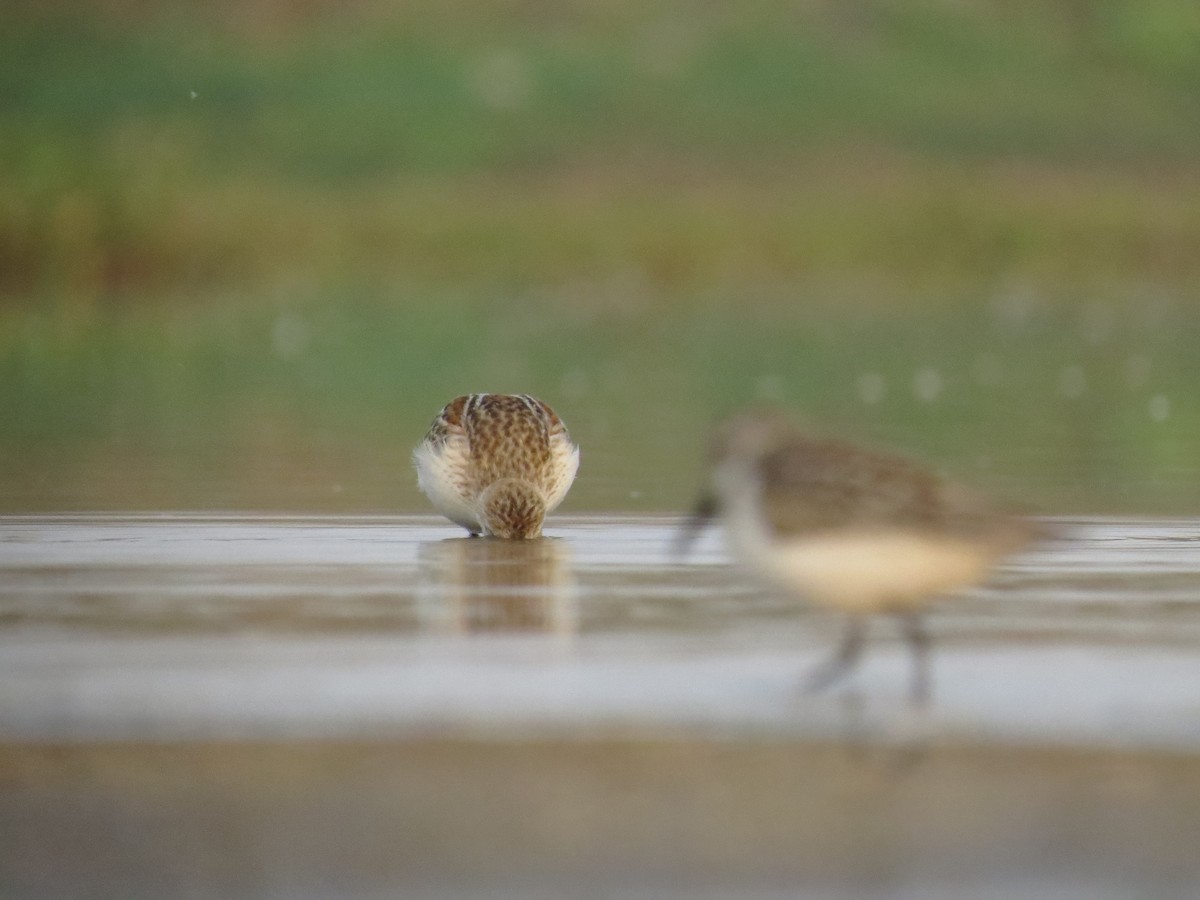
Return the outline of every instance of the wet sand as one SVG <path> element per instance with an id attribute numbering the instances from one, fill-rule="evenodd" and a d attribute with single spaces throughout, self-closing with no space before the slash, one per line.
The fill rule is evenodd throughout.
<path id="1" fill-rule="evenodd" d="M 7 747 L 0 754 L 2 863 L 5 897 L 733 897 L 953 897 L 1191 897 L 1200 889 L 1200 762 L 1190 755 L 957 747 L 911 753 L 806 742 L 602 739 L 575 742 L 407 741 L 381 743 L 269 743 Z"/>
<path id="2" fill-rule="evenodd" d="M 89 516 L 0 519 L 0 893 L 5 897 L 792 897 L 1193 897 L 1200 892 L 1200 527 L 1194 521 L 1063 521 L 1061 538 L 1009 563 L 986 588 L 937 609 L 929 621 L 937 639 L 934 706 L 918 712 L 906 704 L 907 662 L 894 632 L 877 628 L 865 668 L 843 689 L 813 698 L 797 693 L 799 673 L 829 650 L 838 622 L 766 593 L 730 567 L 715 533 L 684 563 L 668 555 L 674 520 L 583 518 L 556 521 L 550 541 L 525 550 L 465 539 L 431 519 Z"/>

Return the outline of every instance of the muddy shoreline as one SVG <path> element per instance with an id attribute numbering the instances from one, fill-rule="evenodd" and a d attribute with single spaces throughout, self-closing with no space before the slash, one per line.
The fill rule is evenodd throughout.
<path id="1" fill-rule="evenodd" d="M 609 891 L 682 896 L 720 887 L 747 895 L 803 886 L 834 896 L 950 889 L 967 898 L 1035 886 L 1086 889 L 1092 895 L 1186 896 L 1199 887 L 1200 757 L 1159 753 L 957 746 L 908 750 L 799 741 L 609 740 L 533 742 L 459 741 L 34 745 L 0 747 L 0 880 L 6 897 L 87 896 L 597 896 Z"/>

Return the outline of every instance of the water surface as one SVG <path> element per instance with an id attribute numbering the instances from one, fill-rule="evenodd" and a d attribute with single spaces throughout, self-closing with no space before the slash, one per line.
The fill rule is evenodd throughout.
<path id="1" fill-rule="evenodd" d="M 877 626 L 865 667 L 843 687 L 814 697 L 799 693 L 800 677 L 837 639 L 838 620 L 763 589 L 729 563 L 717 532 L 707 533 L 686 561 L 670 556 L 677 519 L 603 516 L 554 519 L 547 539 L 525 545 L 468 538 L 434 517 L 182 515 L 7 516 L 0 523 L 0 891 L 6 897 L 83 896 L 241 898 L 783 898 L 1191 897 L 1200 894 L 1200 602 L 1200 523 L 1192 520 L 1059 519 L 1056 539 L 1008 562 L 987 586 L 938 607 L 929 618 L 936 639 L 934 704 L 922 712 L 908 704 L 908 662 L 890 622 Z"/>
<path id="2" fill-rule="evenodd" d="M 667 517 L 578 517 L 553 521 L 544 540 L 521 544 L 469 538 L 433 517 L 301 517 L 186 515 L 5 517 L 0 528 L 0 735 L 13 739 L 296 737 L 348 738 L 509 733 L 529 738 L 624 731 L 835 738 L 847 727 L 848 700 L 872 728 L 890 729 L 908 706 L 909 662 L 891 622 L 878 622 L 865 666 L 845 687 L 812 697 L 799 692 L 801 673 L 833 648 L 841 621 L 766 589 L 729 563 L 718 531 L 710 531 L 683 561 L 671 554 L 678 521 Z M 1200 738 L 1200 521 L 1082 519 L 1053 521 L 1058 537 L 1002 565 L 988 585 L 933 609 L 935 700 L 920 725 L 939 740 L 1196 749 Z"/>

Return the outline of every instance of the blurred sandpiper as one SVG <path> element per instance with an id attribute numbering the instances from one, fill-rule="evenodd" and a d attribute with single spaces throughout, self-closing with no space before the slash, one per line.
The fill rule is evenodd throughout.
<path id="1" fill-rule="evenodd" d="M 481 393 L 459 396 L 442 409 L 413 455 L 419 486 L 439 512 L 474 535 L 487 535 L 501 538 L 528 539 L 540 537 L 545 516 L 562 502 L 575 478 L 580 456 L 561 419 L 547 404 L 531 396 Z"/>
<path id="2" fill-rule="evenodd" d="M 768 581 L 819 606 L 848 613 L 848 628 L 835 656 L 812 672 L 806 685 L 811 691 L 828 686 L 852 670 L 861 657 L 867 618 L 879 614 L 895 615 L 901 623 L 914 658 L 913 698 L 921 702 L 929 697 L 928 638 L 920 613 L 935 599 L 983 581 L 996 562 L 1020 549 L 1034 537 L 1036 528 L 1029 520 L 999 511 L 973 491 L 931 473 L 904 458 L 863 448 L 840 439 L 809 436 L 776 412 L 758 412 L 739 415 L 717 427 L 710 447 L 711 489 L 705 492 L 679 543 L 682 552 L 712 515 L 721 515 L 732 553 L 748 568 Z"/>

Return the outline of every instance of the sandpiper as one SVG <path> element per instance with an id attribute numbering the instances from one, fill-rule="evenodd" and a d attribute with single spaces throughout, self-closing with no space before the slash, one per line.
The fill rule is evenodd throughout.
<path id="1" fill-rule="evenodd" d="M 529 539 L 540 537 L 545 515 L 559 505 L 568 492 L 578 468 L 579 451 L 570 438 L 564 423 L 547 404 L 531 396 L 481 393 L 461 396 L 444 406 L 413 455 L 420 487 L 438 511 L 473 535 L 488 535 L 503 538 Z"/>
<path id="2" fill-rule="evenodd" d="M 904 458 L 863 448 L 840 439 L 808 436 L 777 412 L 756 412 L 739 415 L 717 427 L 710 448 L 711 483 L 679 541 L 682 552 L 710 517 L 720 514 L 733 555 L 768 582 L 802 596 L 815 605 L 848 613 L 848 627 L 836 655 L 812 672 L 806 684 L 811 691 L 828 686 L 852 670 L 862 653 L 867 617 L 877 614 L 893 614 L 900 620 L 914 659 L 913 699 L 924 702 L 929 696 L 928 639 L 920 613 L 933 600 L 982 581 L 996 562 L 1030 542 L 1037 530 L 1029 520 L 998 511 L 973 491 L 932 474 Z"/>

